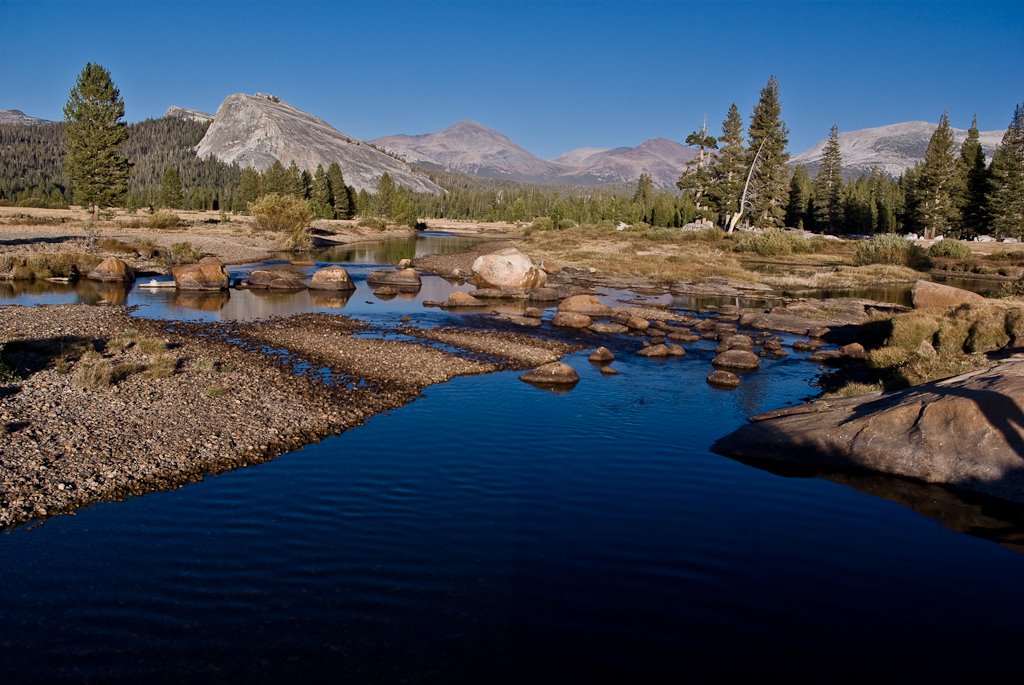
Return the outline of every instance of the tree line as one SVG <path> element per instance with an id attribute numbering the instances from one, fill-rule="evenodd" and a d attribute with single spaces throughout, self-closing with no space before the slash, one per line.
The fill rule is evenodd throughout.
<path id="1" fill-rule="evenodd" d="M 686 142 L 699 149 L 699 156 L 688 164 L 676 186 L 694 200 L 698 213 L 731 231 L 742 221 L 760 227 L 788 226 L 829 233 L 915 232 L 932 239 L 939 236 L 962 237 L 990 234 L 1002 237 L 1024 237 L 1024 109 L 1018 105 L 1002 141 L 990 164 L 986 163 L 975 118 L 965 140 L 958 150 L 945 112 L 930 140 L 923 160 L 895 180 L 876 169 L 849 182 L 843 180 L 838 127 L 832 126 L 818 171 L 813 180 L 803 166 L 788 170 L 787 128 L 781 117 L 778 81 L 772 76 L 762 90 L 744 137 L 743 122 L 734 103 L 723 120 L 721 137 L 709 136 L 706 125 L 688 136 Z"/>

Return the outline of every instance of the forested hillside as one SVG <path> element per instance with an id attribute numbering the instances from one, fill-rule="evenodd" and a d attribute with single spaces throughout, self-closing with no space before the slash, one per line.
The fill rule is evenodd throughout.
<path id="1" fill-rule="evenodd" d="M 158 118 L 128 125 L 129 134 L 123 152 L 132 164 L 125 204 L 130 207 L 156 206 L 160 204 L 161 184 L 165 173 L 173 168 L 179 176 L 182 184 L 182 209 L 230 209 L 239 186 L 240 168 L 211 159 L 199 159 L 193 150 L 205 133 L 210 123 L 185 120 L 177 117 Z M 34 125 L 0 125 L 0 203 L 40 206 L 64 206 L 71 201 L 71 190 L 63 172 L 64 123 L 57 122 Z"/>

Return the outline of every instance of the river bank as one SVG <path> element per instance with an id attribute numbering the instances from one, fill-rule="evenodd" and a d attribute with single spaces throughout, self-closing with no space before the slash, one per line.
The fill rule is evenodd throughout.
<path id="1" fill-rule="evenodd" d="M 131 317 L 128 309 L 114 306 L 58 305 L 31 307 L 0 307 L 0 330 L 5 340 L 4 359 L 22 381 L 0 387 L 0 490 L 0 526 L 8 526 L 146 492 L 178 487 L 211 474 L 261 462 L 358 425 L 370 417 L 412 401 L 428 386 L 459 376 L 523 366 L 502 356 L 503 337 L 491 335 L 489 361 L 468 358 L 473 355 L 412 342 L 365 337 L 368 326 L 336 315 L 310 315 L 233 325 L 152 321 Z M 554 359 L 573 348 L 540 340 L 537 347 Z"/>

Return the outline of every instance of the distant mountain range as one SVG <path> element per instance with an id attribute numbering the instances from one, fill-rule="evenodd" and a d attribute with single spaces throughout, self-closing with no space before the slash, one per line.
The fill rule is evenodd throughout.
<path id="1" fill-rule="evenodd" d="M 359 189 L 373 191 L 381 174 L 387 171 L 400 186 L 419 192 L 441 192 L 441 188 L 413 166 L 450 170 L 476 177 L 542 184 L 589 185 L 635 183 L 642 173 L 649 174 L 658 188 L 673 188 L 687 162 L 695 158 L 697 150 L 665 138 L 653 138 L 633 147 L 583 147 L 549 160 L 538 157 L 503 134 L 474 121 L 460 121 L 441 131 L 416 135 L 398 134 L 363 142 L 332 127 L 328 123 L 268 94 L 236 94 L 226 97 L 215 115 L 179 106 L 169 106 L 164 116 L 211 123 L 195 152 L 201 157 L 211 156 L 224 162 L 265 169 L 276 160 L 310 170 L 337 161 L 342 165 L 347 182 Z M 844 177 L 854 178 L 875 168 L 896 177 L 921 161 L 937 124 L 915 121 L 839 133 Z M 791 165 L 805 166 L 813 177 L 819 167 L 826 140 L 791 157 Z M 47 122 L 14 109 L 0 111 L 0 124 L 39 124 Z M 985 131 L 980 133 L 983 150 L 989 159 L 1001 141 L 1004 131 Z M 952 129 L 958 146 L 967 136 L 966 130 Z"/>
<path id="2" fill-rule="evenodd" d="M 0 125 L 33 125 L 37 124 L 52 123 L 47 120 L 28 116 L 19 109 L 5 109 L 0 111 Z"/>
<path id="3" fill-rule="evenodd" d="M 893 177 L 898 176 L 922 160 L 931 137 L 938 125 L 934 123 L 915 121 L 839 133 L 839 142 L 844 177 L 854 178 L 876 167 Z M 816 172 L 822 157 L 827 140 L 822 140 L 807 150 L 791 157 L 791 164 L 805 166 L 813 177 Z M 1001 141 L 1005 131 L 982 131 L 980 135 L 982 147 L 989 160 Z M 957 146 L 961 145 L 967 135 L 967 130 L 952 129 Z"/>
<path id="4" fill-rule="evenodd" d="M 439 132 L 416 135 L 399 134 L 373 139 L 372 143 L 414 164 L 452 170 L 482 178 L 549 184 L 571 184 L 586 185 L 635 182 L 642 173 L 649 173 L 658 187 L 673 187 L 685 163 L 696 154 L 694 150 L 664 138 L 649 140 L 636 147 L 604 148 L 583 148 L 566 153 L 553 160 L 545 160 L 528 151 L 503 134 L 473 121 L 461 121 Z"/>

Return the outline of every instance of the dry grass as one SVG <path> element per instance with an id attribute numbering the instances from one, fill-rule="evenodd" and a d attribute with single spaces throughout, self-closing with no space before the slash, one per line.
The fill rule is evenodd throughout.
<path id="1" fill-rule="evenodd" d="M 869 352 L 869 365 L 881 374 L 888 388 L 913 385 L 966 372 L 984 366 L 987 362 L 987 354 L 1001 351 L 1010 343 L 1024 334 L 1024 301 L 989 300 L 985 302 L 965 305 L 946 310 L 920 310 L 896 315 L 889 320 L 890 331 L 883 345 Z"/>
<path id="2" fill-rule="evenodd" d="M 913 282 L 924 277 L 921 273 L 907 267 L 875 264 L 863 266 L 840 266 L 825 270 L 807 274 L 759 274 L 760 282 L 777 288 L 790 289 L 849 289 L 861 287 L 894 285 Z"/>
<path id="3" fill-rule="evenodd" d="M 91 270 L 102 260 L 98 256 L 82 253 L 63 252 L 54 254 L 34 254 L 26 256 L 12 255 L 0 255 L 0 279 L 9 280 L 40 280 L 53 277 L 74 278 Z"/>

